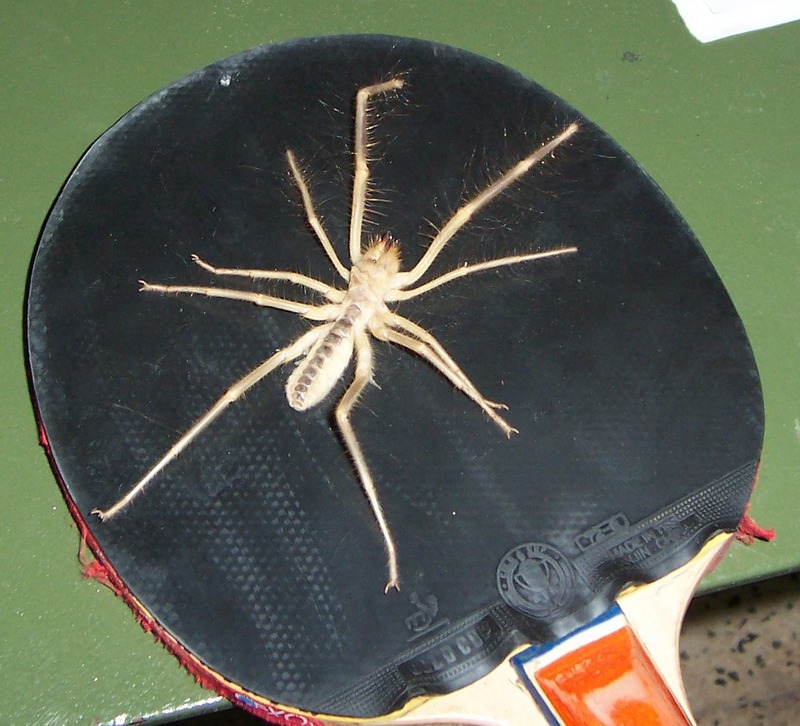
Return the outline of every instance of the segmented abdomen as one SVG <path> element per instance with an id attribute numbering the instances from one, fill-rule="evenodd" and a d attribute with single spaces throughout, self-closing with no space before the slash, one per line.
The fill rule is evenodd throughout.
<path id="1" fill-rule="evenodd" d="M 290 375 L 286 385 L 286 394 L 289 405 L 294 409 L 300 411 L 308 409 L 316 405 L 324 399 L 339 379 L 347 366 L 352 355 L 354 344 L 353 328 L 361 311 L 356 304 L 350 304 L 345 311 L 328 329 L 312 347 Z"/>

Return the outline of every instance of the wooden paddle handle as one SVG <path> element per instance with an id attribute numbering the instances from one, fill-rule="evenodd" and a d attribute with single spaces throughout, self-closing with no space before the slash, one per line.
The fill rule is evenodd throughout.
<path id="1" fill-rule="evenodd" d="M 612 616 L 603 622 L 589 626 L 585 641 L 573 649 L 571 645 L 556 656 L 532 666 L 522 662 L 519 667 L 540 709 L 554 721 L 569 726 L 662 726 L 691 724 L 692 720 L 687 708 L 681 705 L 618 608 L 614 608 Z M 570 637 L 569 641 L 582 640 L 579 634 Z"/>
<path id="2" fill-rule="evenodd" d="M 575 726 L 682 726 L 695 724 L 681 679 L 678 643 L 685 610 L 700 580 L 717 565 L 734 536 L 721 533 L 708 542 L 690 562 L 651 584 L 631 587 L 620 595 L 615 605 L 601 617 L 556 643 L 523 649 L 479 682 L 451 694 L 434 699 L 416 699 L 399 715 L 371 722 L 377 724 L 488 726 L 529 726 L 533 724 Z"/>

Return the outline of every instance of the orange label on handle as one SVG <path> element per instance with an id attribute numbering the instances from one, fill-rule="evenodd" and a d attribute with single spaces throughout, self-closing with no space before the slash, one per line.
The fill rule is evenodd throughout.
<path id="1" fill-rule="evenodd" d="M 562 656 L 534 671 L 533 677 L 566 726 L 668 726 L 690 723 L 638 640 L 627 627 L 623 627 Z"/>

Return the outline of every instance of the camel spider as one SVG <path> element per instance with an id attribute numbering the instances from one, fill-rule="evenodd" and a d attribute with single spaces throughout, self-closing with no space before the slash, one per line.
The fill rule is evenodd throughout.
<path id="1" fill-rule="evenodd" d="M 383 537 L 387 557 L 388 579 L 384 591 L 400 586 L 396 546 L 384 514 L 370 470 L 349 418 L 353 407 L 373 375 L 373 357 L 369 336 L 400 346 L 420 356 L 471 399 L 509 436 L 517 431 L 497 413 L 507 406 L 486 399 L 432 334 L 389 308 L 389 304 L 413 298 L 454 280 L 485 270 L 576 252 L 576 247 L 503 257 L 459 267 L 415 287 L 451 238 L 482 208 L 578 131 L 575 122 L 505 172 L 470 200 L 464 203 L 435 235 L 424 254 L 410 270 L 401 271 L 398 244 L 387 232 L 361 244 L 368 177 L 368 104 L 372 97 L 401 89 L 405 81 L 397 78 L 359 89 L 356 96 L 354 143 L 354 176 L 349 234 L 350 270 L 340 261 L 316 212 L 306 180 L 291 149 L 285 155 L 303 203 L 306 219 L 335 269 L 346 283 L 346 289 L 335 288 L 309 276 L 288 271 L 218 268 L 192 254 L 192 261 L 213 275 L 287 281 L 317 293 L 328 301 L 323 304 L 303 303 L 266 294 L 215 287 L 152 284 L 141 280 L 141 291 L 198 295 L 242 301 L 298 314 L 309 320 L 320 322 L 232 385 L 128 492 L 109 509 L 92 511 L 106 522 L 125 509 L 138 494 L 232 403 L 283 363 L 302 358 L 288 378 L 285 389 L 289 406 L 298 411 L 309 409 L 327 397 L 355 354 L 355 376 L 335 409 L 335 420 Z"/>

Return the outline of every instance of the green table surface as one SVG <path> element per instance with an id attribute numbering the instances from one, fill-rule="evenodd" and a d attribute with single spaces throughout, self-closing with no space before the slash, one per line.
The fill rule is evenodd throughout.
<path id="1" fill-rule="evenodd" d="M 426 38 L 465 48 L 514 67 L 558 94 L 603 127 L 652 174 L 693 227 L 726 284 L 751 337 L 763 380 L 767 417 L 766 449 L 751 512 L 757 522 L 777 529 L 775 543 L 734 547 L 704 588 L 726 587 L 800 567 L 800 221 L 800 138 L 800 22 L 703 45 L 689 34 L 669 0 L 586 2 L 520 0 L 412 2 L 309 0 L 278 2 L 195 0 L 189 3 L 8 0 L 0 5 L 0 129 L 0 309 L 2 414 L 0 468 L 2 563 L 0 666 L 5 691 L 0 701 L 1 724 L 58 724 L 123 723 L 149 713 L 157 722 L 182 712 L 216 707 L 213 695 L 200 688 L 150 636 L 144 635 L 127 608 L 105 588 L 81 577 L 77 558 L 78 538 L 38 440 L 25 372 L 23 341 L 23 300 L 29 263 L 40 229 L 63 181 L 90 143 L 136 103 L 188 72 L 243 49 L 296 37 L 335 33 L 378 32 Z"/>

